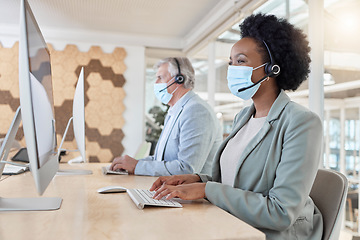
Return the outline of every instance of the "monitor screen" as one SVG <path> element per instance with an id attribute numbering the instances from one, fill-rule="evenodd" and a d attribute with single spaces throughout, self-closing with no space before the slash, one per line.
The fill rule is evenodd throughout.
<path id="1" fill-rule="evenodd" d="M 85 141 L 85 121 L 84 100 L 84 70 L 82 67 L 78 80 L 74 96 L 73 105 L 73 126 L 75 138 L 77 145 L 81 155 L 82 162 L 86 162 Z"/>
<path id="2" fill-rule="evenodd" d="M 55 127 L 54 107 L 52 87 L 50 56 L 49 51 L 30 6 L 26 0 L 21 0 L 20 17 L 19 65 L 19 81 L 20 99 L 21 115 L 24 133 L 29 160 L 30 168 L 35 181 L 35 184 L 39 194 L 43 193 L 54 176 L 57 172 L 59 167 Z"/>
<path id="3" fill-rule="evenodd" d="M 35 129 L 38 168 L 44 165 L 50 158 L 49 156 L 56 154 L 56 140 L 54 118 L 53 88 L 52 86 L 51 69 L 50 56 L 49 51 L 33 14 L 28 3 L 25 1 L 26 30 L 27 34 L 26 35 L 28 47 L 29 65 L 29 70 L 33 113 Z"/>
<path id="4" fill-rule="evenodd" d="M 26 13 L 26 21 L 28 49 L 29 61 L 29 70 L 35 77 L 43 86 L 48 96 L 48 100 L 53 107 L 53 91 L 51 73 L 51 69 L 50 54 L 46 44 L 42 36 L 41 32 L 31 11 L 27 4 Z"/>

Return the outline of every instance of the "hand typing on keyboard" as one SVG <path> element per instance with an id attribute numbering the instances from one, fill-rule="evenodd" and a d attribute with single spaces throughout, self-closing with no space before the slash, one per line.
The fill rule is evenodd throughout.
<path id="1" fill-rule="evenodd" d="M 173 207 L 181 207 L 183 206 L 179 203 L 175 201 L 170 200 L 160 199 L 157 200 L 153 199 L 154 192 L 148 191 L 150 190 L 134 189 L 128 189 L 127 192 L 133 201 L 139 209 L 143 209 L 146 205 L 154 206 Z"/>
<path id="2" fill-rule="evenodd" d="M 165 184 L 156 191 L 154 195 L 154 199 L 160 199 L 164 197 L 167 200 L 177 197 L 181 199 L 188 200 L 192 200 L 205 198 L 205 189 L 206 183 L 192 183 L 190 184 L 185 184 L 174 186 Z"/>
<path id="3" fill-rule="evenodd" d="M 194 174 L 186 174 L 182 175 L 164 176 L 158 178 L 153 184 L 150 189 L 150 191 L 157 191 L 163 184 L 170 185 L 174 185 L 174 186 L 182 184 L 188 184 L 197 182 L 201 182 L 201 180 L 199 176 Z"/>
<path id="4" fill-rule="evenodd" d="M 114 159 L 110 167 L 110 170 L 115 171 L 118 169 L 125 170 L 129 173 L 132 174 L 134 174 L 135 168 L 138 162 L 139 161 L 127 155 L 124 156 L 122 156 L 114 158 Z"/>
<path id="5" fill-rule="evenodd" d="M 155 190 L 154 199 L 160 199 L 164 197 L 168 200 L 177 197 L 186 200 L 191 200 L 200 199 L 205 197 L 205 187 L 206 183 L 200 182 L 200 177 L 197 175 L 186 174 L 188 175 L 178 175 L 166 177 L 160 177 L 155 181 L 150 189 L 151 191 Z"/>

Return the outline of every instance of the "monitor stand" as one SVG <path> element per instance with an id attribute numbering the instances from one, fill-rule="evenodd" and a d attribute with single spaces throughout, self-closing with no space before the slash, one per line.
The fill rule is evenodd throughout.
<path id="1" fill-rule="evenodd" d="M 82 169 L 59 169 L 57 173 L 55 174 L 58 175 L 90 175 L 94 173 L 90 170 Z"/>
<path id="2" fill-rule="evenodd" d="M 82 157 L 83 156 L 79 156 L 77 157 L 76 157 L 68 161 L 68 164 L 74 164 L 85 163 L 85 162 Z"/>
<path id="3" fill-rule="evenodd" d="M 59 169 L 56 175 L 90 175 L 94 173 L 90 170 L 82 169 Z M 64 149 L 61 149 L 65 139 L 70 125 L 73 119 L 73 117 L 72 116 L 69 120 L 63 135 L 62 140 L 61 142 L 58 151 L 60 155 L 60 151 Z M 83 161 L 78 161 L 78 163 L 85 162 L 85 160 L 81 160 Z"/>
<path id="4" fill-rule="evenodd" d="M 27 198 L 1 198 L 0 196 L 0 212 L 3 211 L 43 211 L 56 210 L 60 208 L 62 202 L 62 198 L 56 197 L 49 198 L 49 197 Z"/>
<path id="5" fill-rule="evenodd" d="M 62 202 L 62 198 L 56 197 L 50 198 L 46 197 L 30 198 L 4 198 L 0 197 L 0 212 L 3 211 L 39 211 L 56 210 L 60 208 Z M 6 163 L 11 164 L 13 163 L 6 161 L 13 142 L 21 121 L 21 111 L 19 106 L 16 112 L 10 127 L 5 137 L 0 149 L 0 178 L 2 175 L 3 169 Z M 13 165 L 19 165 L 18 163 Z"/>

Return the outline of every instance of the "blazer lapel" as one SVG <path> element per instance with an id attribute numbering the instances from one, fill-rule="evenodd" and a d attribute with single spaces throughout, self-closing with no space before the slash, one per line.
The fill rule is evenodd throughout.
<path id="1" fill-rule="evenodd" d="M 248 156 L 253 150 L 265 137 L 270 130 L 272 122 L 279 118 L 281 113 L 285 107 L 290 101 L 290 99 L 282 89 L 280 94 L 273 104 L 270 110 L 264 125 L 260 130 L 258 134 L 250 141 L 248 145 L 245 149 L 239 160 L 236 171 L 237 171 L 237 175 L 242 165 Z M 220 146 L 217 152 L 215 157 L 215 161 L 213 165 L 212 178 L 214 181 L 221 182 L 220 158 L 223 151 L 228 141 L 247 123 L 251 116 L 255 111 L 254 105 L 252 105 L 246 109 L 243 109 L 244 113 L 240 112 L 239 119 L 235 119 L 233 131 L 229 135 Z"/>
<path id="2" fill-rule="evenodd" d="M 263 126 L 260 130 L 255 136 L 249 143 L 244 150 L 239 160 L 236 171 L 238 176 L 238 173 L 245 160 L 246 160 L 249 155 L 261 141 L 265 138 L 266 134 L 270 131 L 271 127 L 271 123 L 277 119 L 278 119 L 281 113 L 285 107 L 290 101 L 290 99 L 282 89 L 278 97 L 273 104 L 270 110 L 265 122 Z M 241 127 L 236 130 L 236 132 L 248 121 L 248 117 L 245 123 L 241 124 Z"/>
<path id="3" fill-rule="evenodd" d="M 249 120 L 254 113 L 255 111 L 254 105 L 251 105 L 246 111 L 244 115 L 244 116 L 241 117 L 238 122 L 234 123 L 235 124 L 233 129 L 232 131 L 226 139 L 226 143 L 245 125 Z"/>
<path id="4" fill-rule="evenodd" d="M 167 124 L 167 121 L 168 123 L 170 117 L 169 114 L 168 112 L 166 116 L 165 115 L 164 127 L 160 134 L 158 141 L 155 148 L 154 155 L 155 160 L 161 161 L 157 159 L 158 153 L 160 151 L 162 151 L 162 156 L 163 154 L 164 146 L 166 145 L 162 145 L 160 141 L 162 138 L 162 137 L 165 133 L 164 129 Z"/>
<path id="5" fill-rule="evenodd" d="M 174 114 L 170 116 L 170 119 L 168 120 L 168 124 L 170 124 L 169 129 L 166 135 L 164 135 L 163 141 L 165 141 L 165 143 L 161 146 L 163 147 L 159 147 L 158 151 L 161 151 L 161 159 L 163 159 L 164 155 L 164 154 L 168 140 L 177 120 L 182 112 L 184 107 L 189 100 L 194 97 L 197 96 L 193 91 L 190 91 L 178 101 L 182 101 L 178 103 L 181 104 L 181 109 L 179 105 L 180 110 L 177 112 L 176 113 L 176 109 Z"/>
<path id="6" fill-rule="evenodd" d="M 269 131 L 271 128 L 271 124 L 267 121 L 266 120 L 263 126 L 260 130 L 255 136 L 254 138 L 250 140 L 250 141 L 244 150 L 244 151 L 241 156 L 237 165 L 236 174 L 237 176 L 241 167 L 248 156 L 263 139 Z M 234 183 L 234 187 L 236 185 L 235 181 Z"/>
<path id="7" fill-rule="evenodd" d="M 165 143 L 163 151 L 164 150 L 165 150 L 167 142 L 175 124 L 180 115 L 183 110 L 184 106 L 192 97 L 197 96 L 191 91 L 189 91 L 186 96 L 182 103 L 181 108 L 178 112 L 171 116 L 172 117 L 168 120 L 170 121 L 169 124 L 171 124 L 167 135 L 163 137 L 166 137 L 164 138 L 166 142 Z"/>
<path id="8" fill-rule="evenodd" d="M 172 125 L 168 126 L 170 127 L 168 132 L 166 136 L 165 137 L 165 147 L 166 145 L 170 135 L 171 134 L 175 124 L 177 120 L 183 109 L 182 107 L 181 110 L 173 116 L 170 116 L 172 117 L 168 120 L 171 121 L 168 123 Z"/>
<path id="9" fill-rule="evenodd" d="M 232 131 L 227 138 L 223 141 L 215 155 L 215 162 L 213 163 L 212 178 L 214 181 L 219 182 L 221 181 L 220 160 L 221 155 L 228 142 L 248 121 L 253 114 L 255 109 L 253 105 L 252 105 L 246 109 L 243 110 L 246 111 L 243 116 L 242 115 L 240 119 L 235 119 L 234 124 L 233 130 Z"/>

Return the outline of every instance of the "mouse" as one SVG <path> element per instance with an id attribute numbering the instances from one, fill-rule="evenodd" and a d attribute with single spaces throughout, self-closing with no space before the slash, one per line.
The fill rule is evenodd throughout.
<path id="1" fill-rule="evenodd" d="M 107 186 L 105 187 L 100 188 L 96 191 L 99 193 L 119 193 L 126 192 L 127 189 L 123 187 L 119 186 Z"/>

